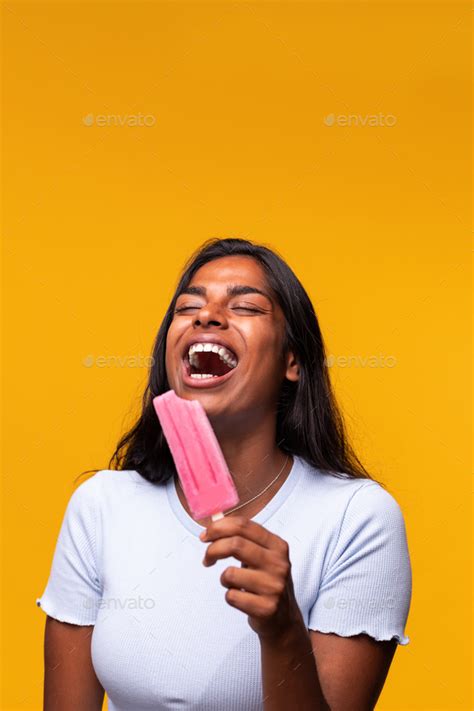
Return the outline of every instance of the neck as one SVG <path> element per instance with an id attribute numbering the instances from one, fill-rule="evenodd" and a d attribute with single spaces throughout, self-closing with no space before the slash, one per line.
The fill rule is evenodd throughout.
<path id="1" fill-rule="evenodd" d="M 251 415 L 246 415 L 226 426 L 222 417 L 212 423 L 217 437 L 238 492 L 240 501 L 246 501 L 260 492 L 277 475 L 284 463 L 286 456 L 278 447 L 276 441 L 276 419 L 273 412 L 262 410 L 258 412 L 254 409 Z M 274 485 L 276 487 L 284 477 L 285 471 Z M 243 507 L 242 512 L 247 511 Z"/>
<path id="2" fill-rule="evenodd" d="M 280 450 L 275 441 L 275 424 L 273 427 L 255 428 L 251 431 L 239 432 L 238 437 L 233 433 L 220 431 L 216 433 L 221 448 L 230 471 L 239 496 L 239 504 L 242 504 L 258 494 L 281 472 L 280 476 L 263 494 L 247 505 L 236 511 L 234 515 L 240 515 L 250 518 L 257 514 L 273 497 L 286 479 L 293 463 L 292 457 Z M 178 486 L 179 498 L 186 511 L 190 513 L 183 493 Z M 201 525 L 206 526 L 211 522 L 211 517 L 197 521 Z"/>
<path id="3" fill-rule="evenodd" d="M 239 438 L 238 442 L 233 438 L 219 440 L 222 450 L 237 489 L 240 501 L 244 502 L 257 494 L 278 475 L 287 457 L 277 446 L 273 438 L 266 442 L 257 434 L 250 434 L 245 438 Z M 279 480 L 284 478 L 284 471 Z"/>

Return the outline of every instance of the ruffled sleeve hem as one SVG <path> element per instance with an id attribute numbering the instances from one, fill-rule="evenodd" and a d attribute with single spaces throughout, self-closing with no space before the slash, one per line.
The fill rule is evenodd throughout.
<path id="1" fill-rule="evenodd" d="M 96 620 L 96 616 L 91 616 L 91 613 L 86 610 L 80 612 L 70 611 L 65 611 L 44 596 L 36 599 L 36 605 L 44 611 L 49 616 L 59 621 L 77 625 L 86 626 L 94 625 Z"/>
<path id="2" fill-rule="evenodd" d="M 316 630 L 312 627 L 309 629 L 323 633 L 329 633 L 344 637 L 349 637 L 361 634 L 365 634 L 377 641 L 389 641 L 395 638 L 399 645 L 405 646 L 409 644 L 410 638 L 403 634 L 384 632 L 375 632 L 367 630 L 363 628 L 354 628 L 342 631 L 326 626 L 318 625 Z"/>

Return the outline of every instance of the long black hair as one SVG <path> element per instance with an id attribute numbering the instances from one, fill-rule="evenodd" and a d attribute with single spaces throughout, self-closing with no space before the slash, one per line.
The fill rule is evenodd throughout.
<path id="1" fill-rule="evenodd" d="M 253 258 L 259 262 L 282 309 L 286 322 L 283 351 L 292 350 L 299 364 L 299 381 L 293 382 L 285 379 L 282 385 L 277 406 L 276 442 L 283 452 L 299 456 L 311 465 L 331 475 L 375 480 L 366 470 L 349 443 L 343 418 L 335 399 L 330 381 L 323 338 L 313 306 L 304 288 L 294 273 L 284 260 L 273 248 L 244 239 L 230 238 L 222 239 L 214 238 L 205 242 L 187 261 L 154 343 L 148 382 L 142 400 L 142 412 L 135 424 L 119 441 L 109 463 L 108 469 L 135 470 L 148 481 L 158 484 L 166 483 L 175 473 L 174 463 L 152 403 L 153 398 L 169 390 L 165 366 L 166 337 L 172 320 L 177 299 L 183 289 L 188 286 L 195 272 L 206 263 L 222 257 L 239 255 Z"/>

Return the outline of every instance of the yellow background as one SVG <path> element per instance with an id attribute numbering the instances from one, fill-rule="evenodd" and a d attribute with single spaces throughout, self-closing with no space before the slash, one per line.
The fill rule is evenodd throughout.
<path id="1" fill-rule="evenodd" d="M 470 709 L 470 598 L 469 514 L 472 497 L 469 458 L 468 291 L 470 282 L 468 60 L 469 4 L 450 2 L 291 2 L 4 3 L 4 152 L 5 170 L 4 263 L 5 313 L 4 388 L 4 663 L 6 667 L 3 709 L 41 709 L 44 615 L 34 601 L 44 590 L 62 517 L 78 473 L 91 467 L 106 468 L 116 440 L 137 411 L 147 375 L 144 363 L 185 259 L 205 238 L 239 235 L 272 245 L 288 260 L 314 300 L 329 352 L 336 358 L 352 356 L 349 366 L 339 359 L 330 371 L 357 447 L 372 474 L 386 483 L 404 511 L 413 568 L 413 599 L 406 630 L 412 642 L 398 648 L 378 709 Z M 98 114 L 123 122 L 140 113 L 154 118 L 154 126 L 97 125 Z M 367 125 L 368 115 L 378 115 L 379 126 Z M 394 126 L 381 125 L 387 116 L 395 117 Z"/>

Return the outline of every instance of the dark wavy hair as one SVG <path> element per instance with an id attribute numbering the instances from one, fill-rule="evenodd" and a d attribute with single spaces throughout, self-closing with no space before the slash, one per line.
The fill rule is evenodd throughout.
<path id="1" fill-rule="evenodd" d="M 276 442 L 284 453 L 299 456 L 312 466 L 337 477 L 374 479 L 365 469 L 349 443 L 342 414 L 339 409 L 330 382 L 323 339 L 313 306 L 304 288 L 292 270 L 274 249 L 245 239 L 231 238 L 215 238 L 207 241 L 191 255 L 185 266 L 154 343 L 148 382 L 142 400 L 142 412 L 135 424 L 119 441 L 108 465 L 108 469 L 135 470 L 145 479 L 156 484 L 165 484 L 176 472 L 173 460 L 152 403 L 153 398 L 169 390 L 165 366 L 165 353 L 167 333 L 173 318 L 176 301 L 182 290 L 188 286 L 193 276 L 204 264 L 222 257 L 239 255 L 253 258 L 260 264 L 285 316 L 286 324 L 283 348 L 285 353 L 292 349 L 299 364 L 299 381 L 292 382 L 285 379 L 282 385 L 277 406 Z M 80 474 L 100 471 L 96 469 Z"/>

